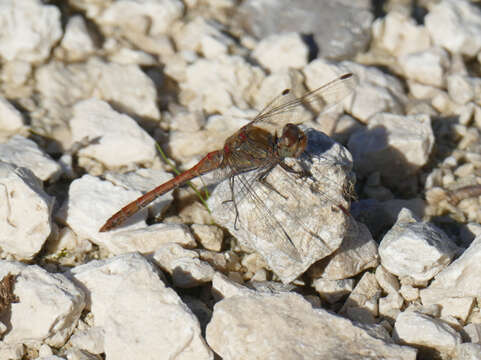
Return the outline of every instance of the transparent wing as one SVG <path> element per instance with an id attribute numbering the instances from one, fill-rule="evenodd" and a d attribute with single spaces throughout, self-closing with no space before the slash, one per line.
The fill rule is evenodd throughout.
<path id="1" fill-rule="evenodd" d="M 283 126 L 289 122 L 296 123 L 295 118 L 292 113 L 303 109 L 303 105 L 315 105 L 321 112 L 325 112 L 333 106 L 338 104 L 353 92 L 357 84 L 357 77 L 351 73 L 346 73 L 314 90 L 308 92 L 299 98 L 295 98 L 290 89 L 283 90 L 283 93 L 270 102 L 255 118 L 249 125 L 254 125 L 258 126 L 264 122 L 272 125 Z"/>
<path id="2" fill-rule="evenodd" d="M 295 261 L 302 261 L 294 241 L 291 237 L 288 230 L 284 226 L 278 219 L 278 215 L 273 212 L 272 206 L 266 198 L 266 191 L 258 181 L 262 170 L 258 170 L 238 175 L 232 178 L 233 182 L 232 190 L 234 191 L 233 201 L 223 204 L 226 208 L 234 217 L 238 216 L 238 220 L 234 220 L 234 227 L 244 229 L 258 238 L 258 239 L 267 241 L 271 246 L 274 254 L 274 248 Z"/>

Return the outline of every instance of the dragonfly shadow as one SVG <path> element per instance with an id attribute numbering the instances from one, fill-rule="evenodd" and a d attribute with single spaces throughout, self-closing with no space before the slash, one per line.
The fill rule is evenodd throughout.
<path id="1" fill-rule="evenodd" d="M 336 142 L 326 134 L 320 131 L 310 128 L 305 130 L 306 135 L 308 139 L 307 145 L 305 153 L 314 155 L 315 156 L 319 156 L 321 155 L 333 147 Z"/>
<path id="2" fill-rule="evenodd" d="M 307 146 L 305 150 L 301 155 L 300 159 L 304 166 L 308 163 L 312 163 L 313 158 L 324 158 L 325 160 L 332 161 L 332 165 L 336 165 L 345 166 L 349 168 L 352 166 L 352 158 L 347 149 L 342 146 L 340 147 L 345 151 L 335 151 L 335 157 L 325 155 L 335 146 L 340 146 L 340 144 L 323 132 L 310 128 L 304 130 L 307 137 Z"/>

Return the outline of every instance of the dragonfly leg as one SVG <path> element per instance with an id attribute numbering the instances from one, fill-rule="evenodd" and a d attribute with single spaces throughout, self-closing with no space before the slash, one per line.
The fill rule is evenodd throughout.
<path id="1" fill-rule="evenodd" d="M 239 229 L 237 224 L 238 222 L 239 217 L 239 213 L 235 199 L 234 188 L 234 178 L 232 175 L 229 179 L 229 185 L 231 192 L 231 199 L 223 201 L 223 204 L 231 202 L 233 203 L 235 211 L 235 218 L 234 225 L 234 229 L 237 230 Z"/>
<path id="2" fill-rule="evenodd" d="M 277 165 L 276 163 L 275 165 L 270 167 L 264 171 L 263 172 L 260 176 L 258 180 L 259 182 L 270 190 L 277 193 L 280 196 L 287 200 L 288 197 L 282 194 L 271 184 L 267 181 L 267 177 L 270 172 L 273 168 L 273 167 Z"/>
<path id="3" fill-rule="evenodd" d="M 311 177 L 312 175 L 310 172 L 310 171 L 304 169 L 299 171 L 295 170 L 294 169 L 283 162 L 279 162 L 280 166 L 286 171 L 297 175 L 303 178 L 307 177 Z"/>

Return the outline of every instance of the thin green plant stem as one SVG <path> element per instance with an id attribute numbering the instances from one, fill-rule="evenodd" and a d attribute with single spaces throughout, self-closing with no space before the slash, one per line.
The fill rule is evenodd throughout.
<path id="1" fill-rule="evenodd" d="M 211 212 L 206 202 L 206 201 L 209 196 L 209 194 L 207 190 L 204 191 L 205 195 L 205 198 L 192 182 L 188 181 L 187 183 L 189 187 L 193 190 L 203 205 L 211 215 Z M 160 146 L 157 142 L 155 142 L 157 150 L 165 163 L 170 166 L 176 175 L 178 175 L 181 173 L 176 167 L 168 158 Z"/>

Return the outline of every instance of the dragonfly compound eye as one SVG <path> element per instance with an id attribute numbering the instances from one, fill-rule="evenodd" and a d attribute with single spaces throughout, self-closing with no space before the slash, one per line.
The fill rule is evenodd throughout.
<path id="1" fill-rule="evenodd" d="M 283 129 L 282 135 L 279 139 L 278 144 L 278 152 L 279 156 L 284 157 L 299 157 L 302 152 L 304 151 L 307 145 L 307 138 L 303 131 L 297 126 L 293 124 L 287 124 Z"/>

